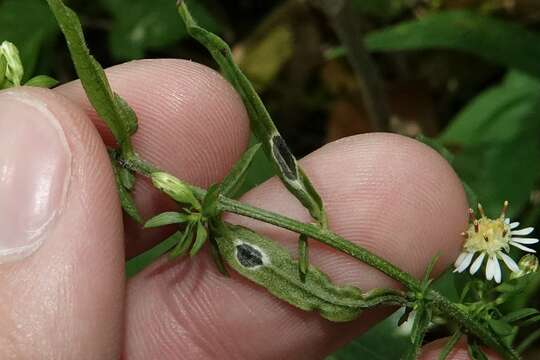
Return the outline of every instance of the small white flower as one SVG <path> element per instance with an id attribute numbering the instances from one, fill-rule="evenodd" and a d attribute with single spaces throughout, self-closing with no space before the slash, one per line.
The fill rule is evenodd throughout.
<path id="1" fill-rule="evenodd" d="M 501 281 L 502 273 L 499 261 L 501 259 L 512 272 L 516 273 L 520 271 L 519 267 L 513 259 L 506 254 L 510 252 L 510 246 L 516 247 L 524 251 L 535 253 L 535 250 L 525 246 L 538 243 L 540 239 L 524 237 L 532 233 L 534 229 L 530 227 L 518 230 L 519 222 L 511 222 L 506 216 L 507 207 L 509 202 L 505 201 L 500 217 L 496 219 L 491 219 L 486 216 L 481 205 L 477 204 L 481 216 L 478 220 L 474 214 L 474 210 L 469 209 L 471 224 L 466 232 L 462 233 L 466 240 L 463 246 L 463 250 L 455 262 L 455 268 L 454 272 L 462 272 L 469 268 L 469 272 L 474 275 L 481 267 L 485 259 L 487 259 L 485 271 L 486 280 L 493 280 L 499 284 Z M 479 255 L 474 259 L 477 254 Z"/>

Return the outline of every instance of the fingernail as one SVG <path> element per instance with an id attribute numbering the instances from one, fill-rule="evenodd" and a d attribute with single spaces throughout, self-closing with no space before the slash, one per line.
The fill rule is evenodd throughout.
<path id="1" fill-rule="evenodd" d="M 33 254 L 43 243 L 54 227 L 59 214 L 62 210 L 69 184 L 70 175 L 71 153 L 61 126 L 46 104 L 29 95 L 18 92 L 1 92 L 0 97 L 0 264 L 21 259 Z"/>

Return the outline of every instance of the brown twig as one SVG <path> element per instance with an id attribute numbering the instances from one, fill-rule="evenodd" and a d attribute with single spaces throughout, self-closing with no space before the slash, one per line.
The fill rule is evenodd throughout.
<path id="1" fill-rule="evenodd" d="M 377 131 L 389 131 L 389 125 L 391 113 L 377 68 L 371 57 L 365 47 L 362 35 L 362 29 L 349 0 L 309 0 L 312 5 L 324 12 L 330 21 L 342 45 L 346 50 L 348 59 L 359 81 L 362 97 L 374 129 Z"/>

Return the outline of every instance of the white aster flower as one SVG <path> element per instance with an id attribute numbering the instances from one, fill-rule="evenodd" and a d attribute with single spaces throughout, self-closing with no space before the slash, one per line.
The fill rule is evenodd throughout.
<path id="1" fill-rule="evenodd" d="M 466 240 L 463 246 L 463 250 L 455 262 L 455 268 L 454 272 L 460 273 L 469 268 L 469 272 L 474 275 L 481 267 L 485 259 L 487 259 L 486 263 L 485 274 L 487 280 L 493 280 L 499 284 L 501 281 L 502 273 L 499 261 L 501 259 L 511 271 L 516 273 L 520 271 L 519 267 L 513 259 L 507 255 L 510 251 L 510 245 L 527 252 L 535 253 L 535 250 L 525 246 L 538 243 L 540 239 L 524 237 L 532 233 L 534 229 L 530 227 L 517 230 L 520 222 L 511 222 L 509 218 L 505 218 L 509 202 L 505 201 L 500 217 L 495 219 L 491 219 L 486 216 L 481 205 L 477 204 L 481 216 L 478 220 L 474 214 L 474 210 L 469 209 L 471 224 L 466 232 L 462 233 Z"/>

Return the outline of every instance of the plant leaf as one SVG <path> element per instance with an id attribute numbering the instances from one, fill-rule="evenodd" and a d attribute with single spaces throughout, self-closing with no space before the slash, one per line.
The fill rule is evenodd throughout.
<path id="1" fill-rule="evenodd" d="M 411 345 L 407 352 L 403 358 L 403 360 L 415 360 L 419 353 L 423 343 L 424 338 L 431 320 L 430 312 L 424 303 L 419 303 L 416 309 L 411 332 Z"/>
<path id="2" fill-rule="evenodd" d="M 150 219 L 144 224 L 144 228 L 152 228 L 164 226 L 174 224 L 178 224 L 183 223 L 189 220 L 189 215 L 187 214 L 176 212 L 165 212 L 155 216 Z"/>
<path id="3" fill-rule="evenodd" d="M 219 203 L 220 185 L 216 184 L 212 184 L 207 190 L 207 192 L 202 202 L 202 215 L 208 218 L 213 218 L 218 216 L 220 212 L 218 207 Z"/>
<path id="4" fill-rule="evenodd" d="M 445 344 L 439 355 L 438 360 L 446 360 L 461 338 L 463 334 L 460 330 L 457 330 L 452 336 Z"/>
<path id="5" fill-rule="evenodd" d="M 540 58 L 540 35 L 526 29 L 518 24 L 500 20 L 469 11 L 443 11 L 424 16 L 418 20 L 408 21 L 370 33 L 365 37 L 366 45 L 371 51 L 388 51 L 428 49 L 437 48 L 458 50 L 474 54 L 494 63 L 526 72 L 540 78 L 540 64 L 536 59 Z"/>
<path id="6" fill-rule="evenodd" d="M 357 288 L 350 286 L 338 286 L 332 283 L 324 273 L 310 265 L 303 282 L 298 271 L 298 262 L 294 260 L 285 248 L 247 228 L 228 224 L 224 224 L 216 234 L 216 239 L 221 253 L 228 264 L 240 274 L 265 288 L 275 296 L 305 311 L 317 311 L 325 318 L 332 321 L 348 321 L 356 318 L 364 307 L 370 307 L 383 302 L 391 301 L 396 296 L 394 292 L 375 290 L 363 295 Z"/>
<path id="7" fill-rule="evenodd" d="M 46 88 L 50 88 L 54 87 L 59 84 L 58 80 L 46 75 L 38 75 L 28 80 L 24 85 L 27 86 L 39 87 Z"/>
<path id="8" fill-rule="evenodd" d="M 126 274 L 128 278 L 132 277 L 141 271 L 152 263 L 160 257 L 172 249 L 181 240 L 182 236 L 182 232 L 176 230 L 176 232 L 149 250 L 129 260 L 126 265 Z"/>
<path id="9" fill-rule="evenodd" d="M 185 255 L 192 243 L 193 239 L 193 230 L 196 223 L 190 222 L 186 227 L 177 245 L 173 248 L 169 254 L 170 259 Z"/>
<path id="10" fill-rule="evenodd" d="M 511 323 L 519 321 L 536 315 L 540 315 L 540 311 L 536 309 L 532 308 L 523 308 L 511 312 L 502 317 L 501 320 Z"/>
<path id="11" fill-rule="evenodd" d="M 178 11 L 185 24 L 189 34 L 207 48 L 222 70 L 225 76 L 239 93 L 247 109 L 251 122 L 252 131 L 262 144 L 266 154 L 273 164 L 278 175 L 285 185 L 309 211 L 312 217 L 318 221 L 325 228 L 327 223 L 326 217 L 321 199 L 302 170 L 272 121 L 271 117 L 249 81 L 234 62 L 230 48 L 221 38 L 199 26 L 192 17 L 185 2 L 178 1 Z"/>
<path id="12" fill-rule="evenodd" d="M 299 265 L 299 269 L 303 282 L 305 279 L 305 277 L 309 269 L 309 252 L 308 239 L 306 235 L 302 234 L 300 234 L 299 239 L 299 245 L 298 243 L 299 249 L 299 259 L 298 261 Z"/>
<path id="13" fill-rule="evenodd" d="M 486 355 L 481 349 L 475 341 L 470 341 L 469 339 L 468 346 L 468 353 L 472 360 L 488 360 L 487 356 Z"/>
<path id="14" fill-rule="evenodd" d="M 133 128 L 133 120 L 131 117 L 134 113 L 125 109 L 127 105 L 124 101 L 120 101 L 118 96 L 114 94 L 103 70 L 99 63 L 90 54 L 89 50 L 86 45 L 81 25 L 79 20 L 76 14 L 60 0 L 46 0 L 65 36 L 77 74 L 81 80 L 83 86 L 90 102 L 100 117 L 104 120 L 119 144 L 124 145 L 129 141 L 129 137 Z"/>
<path id="15" fill-rule="evenodd" d="M 195 256 L 202 248 L 206 241 L 208 237 L 208 233 L 203 223 L 199 221 L 197 224 L 197 228 L 195 241 L 191 249 L 190 254 L 191 257 Z"/>
<path id="16" fill-rule="evenodd" d="M 227 197 L 234 198 L 238 195 L 239 191 L 243 184 L 248 170 L 258 150 L 259 150 L 261 146 L 260 142 L 250 147 L 242 156 L 236 163 L 221 183 L 220 188 L 220 193 Z"/>

